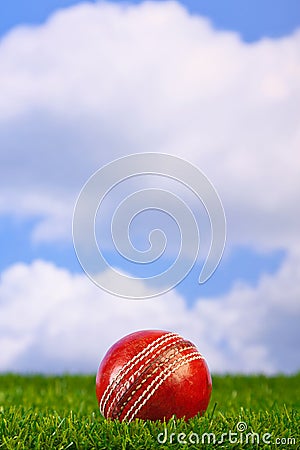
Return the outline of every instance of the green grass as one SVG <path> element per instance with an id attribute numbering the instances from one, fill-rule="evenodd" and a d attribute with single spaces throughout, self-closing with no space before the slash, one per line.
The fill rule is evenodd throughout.
<path id="1" fill-rule="evenodd" d="M 168 423 L 135 421 L 129 424 L 105 420 L 100 415 L 95 397 L 95 381 L 93 376 L 64 376 L 60 377 L 22 376 L 8 374 L 0 376 L 0 449 L 128 449 L 171 449 L 228 448 L 233 449 L 246 448 L 270 449 L 268 448 L 289 449 L 299 448 L 300 444 L 299 434 L 300 374 L 289 377 L 280 376 L 269 378 L 261 376 L 217 376 L 213 377 L 213 395 L 206 416 L 194 418 L 187 422 L 171 419 Z M 247 431 L 229 436 L 229 432 L 236 433 L 238 421 L 247 424 Z M 163 444 L 158 443 L 158 433 L 163 433 L 167 430 L 167 442 Z M 203 433 L 215 433 L 209 436 Z M 247 433 L 258 433 L 247 436 Z M 226 433 L 221 441 L 222 433 Z M 163 434 L 159 438 L 165 440 Z M 216 442 L 212 443 L 215 436 Z"/>

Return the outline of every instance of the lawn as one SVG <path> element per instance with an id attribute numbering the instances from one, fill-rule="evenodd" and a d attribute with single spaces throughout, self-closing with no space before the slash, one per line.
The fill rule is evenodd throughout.
<path id="1" fill-rule="evenodd" d="M 129 424 L 105 420 L 98 411 L 95 393 L 95 380 L 93 376 L 26 376 L 5 374 L 0 376 L 0 449 L 135 449 L 139 450 L 154 449 L 197 449 L 201 448 L 258 449 L 295 449 L 300 447 L 299 425 L 300 389 L 300 374 L 288 377 L 282 376 L 271 377 L 257 376 L 213 376 L 213 395 L 207 413 L 202 417 L 196 417 L 187 422 L 173 418 L 168 423 L 135 421 Z"/>

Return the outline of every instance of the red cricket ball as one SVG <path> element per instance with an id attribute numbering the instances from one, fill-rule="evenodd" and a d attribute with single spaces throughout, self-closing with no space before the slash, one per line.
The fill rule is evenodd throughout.
<path id="1" fill-rule="evenodd" d="M 212 383 L 209 371 L 205 360 L 194 344 L 175 333 L 158 330 L 144 330 L 127 335 L 113 345 L 107 352 L 98 369 L 96 380 L 96 393 L 101 414 L 107 418 L 131 421 L 136 418 L 154 420 L 170 419 L 173 415 L 186 420 L 198 414 L 203 414 L 208 406 L 212 388 Z"/>

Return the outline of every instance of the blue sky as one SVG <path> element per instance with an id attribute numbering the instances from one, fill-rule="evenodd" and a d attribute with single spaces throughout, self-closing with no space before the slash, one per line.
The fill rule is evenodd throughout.
<path id="1" fill-rule="evenodd" d="M 241 1 L 129 2 L 27 1 L 14 0 L 2 6 L 0 25 L 1 104 L 0 108 L 1 182 L 0 209 L 0 316 L 0 337 L 8 350 L 0 364 L 0 370 L 43 370 L 31 355 L 35 350 L 48 371 L 92 371 L 98 356 L 111 341 L 134 328 L 155 327 L 174 329 L 201 343 L 211 358 L 213 370 L 260 371 L 270 373 L 278 371 L 288 354 L 280 359 L 275 350 L 277 327 L 287 331 L 286 343 L 297 354 L 286 369 L 289 373 L 300 368 L 295 320 L 299 315 L 296 291 L 290 287 L 297 282 L 299 257 L 297 200 L 299 196 L 298 166 L 299 114 L 299 56 L 300 5 L 298 1 Z M 76 258 L 72 240 L 72 213 L 79 191 L 91 174 L 114 158 L 142 151 L 161 151 L 185 158 L 201 168 L 217 188 L 226 212 L 228 232 L 225 254 L 215 274 L 203 285 L 197 285 L 201 257 L 187 278 L 162 298 L 136 307 L 124 300 L 127 310 L 96 288 L 84 274 Z M 99 297 L 98 323 L 86 318 L 87 328 L 97 333 L 99 323 L 110 323 L 115 315 L 116 325 L 101 346 L 82 364 L 85 347 L 78 351 L 71 346 L 72 336 L 84 333 L 76 318 L 84 315 L 82 301 L 95 308 L 94 299 Z M 60 350 L 71 353 L 64 366 L 65 353 L 55 355 L 55 347 L 63 333 L 62 326 L 48 311 L 60 307 L 66 324 L 66 346 Z M 29 304 L 28 329 L 7 328 L 7 320 L 23 309 L 22 302 Z M 135 276 L 143 272 L 139 266 L 129 266 L 108 247 L 105 251 L 111 263 Z M 257 324 L 243 330 L 241 322 L 255 314 L 259 310 Z M 69 320 L 64 314 L 74 302 L 74 316 Z M 45 294 L 46 298 L 39 317 L 37 306 Z M 270 321 L 267 330 L 262 329 L 268 317 Z M 242 335 L 239 352 L 236 343 Z M 208 235 L 204 233 L 204 241 L 208 246 Z M 215 337 L 208 332 L 216 328 Z M 113 198 L 106 211 L 116 202 Z M 230 350 L 222 352 L 223 344 Z"/>
<path id="2" fill-rule="evenodd" d="M 209 1 L 199 0 L 187 0 L 180 3 L 186 6 L 190 12 L 208 17 L 217 28 L 237 31 L 245 41 L 252 42 L 263 37 L 268 37 L 275 38 L 290 34 L 299 26 L 300 20 L 300 6 L 298 0 L 290 0 L 286 1 L 282 0 L 259 0 L 249 1 L 229 0 L 225 2 L 221 2 L 216 0 Z M 1 12 L 0 33 L 3 35 L 16 26 L 22 24 L 39 24 L 45 21 L 49 15 L 59 8 L 65 8 L 80 3 L 79 1 L 70 0 L 54 1 L 56 0 L 39 2 L 35 0 L 30 0 L 25 3 L 19 0 L 13 0 L 3 6 Z M 141 3 L 141 0 L 129 2 L 114 0 L 117 3 Z"/>
<path id="3" fill-rule="evenodd" d="M 208 17 L 215 27 L 222 30 L 231 30 L 237 32 L 245 42 L 253 42 L 266 37 L 277 38 L 291 34 L 300 24 L 300 6 L 298 1 L 265 1 L 242 2 L 235 0 L 224 3 L 217 1 L 187 1 L 182 2 L 190 13 Z M 0 231 L 3 251 L 0 257 L 0 267 L 3 269 L 14 262 L 24 261 L 29 262 L 40 257 L 66 267 L 76 272 L 81 270 L 72 247 L 64 243 L 59 243 L 57 249 L 50 245 L 32 245 L 30 237 L 32 221 L 18 222 L 6 217 L 2 222 Z M 271 273 L 278 268 L 283 259 L 284 253 L 281 248 L 272 253 L 259 253 L 246 246 L 243 246 L 234 250 L 228 261 L 221 266 L 213 281 L 204 286 L 198 287 L 189 299 L 196 298 L 199 292 L 205 295 L 214 295 L 230 288 L 236 279 L 241 280 L 247 280 L 251 283 L 255 283 L 263 272 Z M 15 27 L 21 25 L 36 25 L 44 23 L 52 13 L 60 9 L 69 7 L 83 2 L 70 0 L 66 1 L 51 1 L 39 2 L 32 0 L 25 4 L 19 1 L 15 0 L 5 5 L 0 23 L 0 32 L 3 36 Z M 141 1 L 126 2 L 122 1 L 115 1 L 115 3 L 136 4 L 141 3 Z M 182 284 L 187 286 L 187 296 L 190 291 L 188 282 Z"/>

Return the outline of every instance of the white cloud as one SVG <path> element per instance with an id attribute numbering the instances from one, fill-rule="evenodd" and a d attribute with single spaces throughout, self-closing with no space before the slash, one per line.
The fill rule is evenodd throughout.
<path id="1" fill-rule="evenodd" d="M 141 151 L 162 151 L 188 158 L 206 172 L 219 191 L 225 205 L 229 226 L 229 244 L 253 245 L 260 249 L 279 247 L 292 248 L 296 245 L 300 216 L 297 206 L 300 188 L 298 151 L 300 142 L 299 126 L 300 108 L 300 32 L 274 41 L 265 39 L 254 44 L 244 44 L 235 33 L 215 31 L 204 18 L 190 15 L 175 2 L 163 3 L 147 2 L 137 6 L 122 6 L 102 2 L 98 4 L 82 4 L 57 13 L 43 26 L 17 28 L 0 42 L 0 135 L 2 159 L 0 208 L 2 212 L 43 217 L 43 221 L 34 232 L 35 240 L 69 239 L 72 209 L 79 190 L 90 174 L 114 157 Z"/>
<path id="2" fill-rule="evenodd" d="M 16 264 L 2 274 L 0 286 L 0 370 L 52 372 L 76 371 L 95 372 L 99 363 L 105 352 L 115 341 L 124 335 L 138 329 L 156 328 L 175 331 L 192 340 L 205 356 L 213 372 L 262 372 L 269 373 L 284 372 L 289 373 L 300 369 L 299 339 L 300 297 L 299 283 L 293 282 L 300 277 L 300 261 L 298 257 L 288 259 L 277 275 L 264 277 L 256 289 L 238 285 L 226 296 L 213 299 L 199 299 L 193 308 L 189 309 L 183 299 L 173 291 L 158 298 L 143 301 L 119 299 L 103 292 L 83 275 L 74 275 L 49 263 L 37 261 L 30 265 Z"/>
<path id="3" fill-rule="evenodd" d="M 0 213 L 39 219 L 31 237 L 37 241 L 71 239 L 71 217 L 76 197 L 83 184 L 94 171 L 113 158 L 136 152 L 161 151 L 187 158 L 205 172 L 217 188 L 224 203 L 228 222 L 228 247 L 240 244 L 255 247 L 260 250 L 282 248 L 288 250 L 285 263 L 277 274 L 262 278 L 256 289 L 238 285 L 225 296 L 213 299 L 200 299 L 191 310 L 176 293 L 170 292 L 161 298 L 141 302 L 116 299 L 96 288 L 85 276 L 75 275 L 41 261 L 29 266 L 16 264 L 3 273 L 0 288 L 0 370 L 80 370 L 93 371 L 104 351 L 114 340 L 135 329 L 157 327 L 175 330 L 194 340 L 207 357 L 213 371 L 291 371 L 299 369 L 299 258 L 299 254 L 300 131 L 300 32 L 274 41 L 266 39 L 253 44 L 243 43 L 235 33 L 215 31 L 204 18 L 190 15 L 175 2 L 147 2 L 137 6 L 121 6 L 102 2 L 98 4 L 82 4 L 57 13 L 43 26 L 16 28 L 0 41 L 0 146 L 1 150 Z M 106 204 L 105 215 L 117 202 L 114 198 Z"/>

